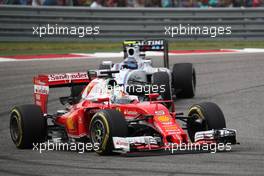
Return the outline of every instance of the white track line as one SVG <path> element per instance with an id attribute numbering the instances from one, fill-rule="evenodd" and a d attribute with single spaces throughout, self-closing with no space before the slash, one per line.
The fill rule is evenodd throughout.
<path id="1" fill-rule="evenodd" d="M 92 59 L 89 57 L 61 57 L 57 58 L 44 58 L 38 59 L 40 58 L 25 59 L 15 59 L 3 58 L 2 61 L 0 57 L 0 62 L 16 61 L 20 62 L 33 61 L 54 61 L 52 60 L 56 61 L 55 60 L 57 61 L 62 60 L 60 61 L 67 60 L 72 60 L 76 59 L 80 60 L 85 59 Z"/>
<path id="2" fill-rule="evenodd" d="M 6 58 L 0 57 L 0 62 L 20 61 L 42 61 L 61 60 L 66 60 L 81 59 L 85 59 L 104 58 L 110 58 L 123 57 L 123 52 L 115 52 L 117 53 L 111 52 L 100 52 L 96 53 L 92 53 L 94 54 L 88 53 L 69 53 L 71 54 L 80 55 L 80 57 L 68 57 L 52 58 L 38 59 L 40 58 L 24 59 L 18 59 Z M 243 49 L 223 49 L 225 50 L 229 50 L 232 52 L 216 52 L 202 53 L 204 52 L 198 53 L 169 53 L 169 55 L 175 56 L 180 55 L 178 56 L 189 55 L 214 55 L 231 54 L 235 54 L 254 53 L 264 53 L 264 49 L 258 48 L 247 48 Z M 146 56 L 150 57 L 153 56 L 163 56 L 163 52 L 146 52 Z"/>
<path id="3" fill-rule="evenodd" d="M 252 53 L 257 53 L 264 52 L 264 49 L 260 48 L 246 48 L 241 51 Z"/>
<path id="4" fill-rule="evenodd" d="M 16 59 L 6 58 L 4 58 L 0 57 L 0 62 L 4 62 L 17 61 Z"/>

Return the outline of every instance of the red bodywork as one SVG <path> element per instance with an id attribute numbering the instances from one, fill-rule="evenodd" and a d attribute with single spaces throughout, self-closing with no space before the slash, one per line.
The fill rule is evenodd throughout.
<path id="1" fill-rule="evenodd" d="M 34 88 L 34 102 L 35 104 L 40 106 L 43 112 L 43 113 L 47 113 L 47 106 L 49 90 L 50 88 L 70 86 L 76 84 L 83 84 L 87 83 L 87 85 L 90 81 L 87 72 L 75 72 L 77 73 L 73 73 L 53 74 L 43 74 L 33 78 Z"/>
<path id="2" fill-rule="evenodd" d="M 153 115 L 153 118 L 148 119 L 147 122 L 163 136 L 163 142 L 165 143 L 169 142 L 166 140 L 168 139 L 173 143 L 188 143 L 188 137 L 179 124 L 175 122 L 175 118 L 172 117 L 172 115 L 165 106 L 159 103 L 154 102 L 137 102 L 130 104 L 120 104 L 96 103 L 86 100 L 84 100 L 79 103 L 73 106 L 69 112 L 59 117 L 56 121 L 57 123 L 65 126 L 69 136 L 79 138 L 88 135 L 90 120 L 94 114 L 98 111 L 102 109 L 114 109 L 122 112 L 127 120 L 131 120 L 137 118 L 143 118 L 143 115 Z M 161 112 L 164 113 L 161 115 L 154 115 Z"/>
<path id="3" fill-rule="evenodd" d="M 114 109 L 119 111 L 123 113 L 125 118 L 128 120 L 144 118 L 147 114 L 153 116 L 145 121 L 162 136 L 162 140 L 163 144 L 171 143 L 175 143 L 180 144 L 189 142 L 188 136 L 178 123 L 175 121 L 176 116 L 176 112 L 171 112 L 159 101 L 151 101 L 143 102 L 135 101 L 130 104 L 112 104 L 103 99 L 96 101 L 82 99 L 79 103 L 72 105 L 67 113 L 57 116 L 54 122 L 59 125 L 64 126 L 66 130 L 69 137 L 80 138 L 89 135 L 89 127 L 90 121 L 94 114 L 100 110 L 105 109 Z M 68 86 L 72 84 L 81 84 L 86 83 L 89 87 L 89 83 L 94 84 L 92 80 L 88 77 L 87 73 L 83 72 L 81 73 L 55 74 L 45 75 L 40 75 L 34 78 L 34 90 L 35 104 L 39 105 L 44 113 L 47 113 L 47 105 L 49 90 L 49 88 L 56 87 L 63 87 Z M 148 97 L 155 99 L 155 95 L 151 95 Z M 154 148 L 157 148 L 161 146 L 151 146 Z"/>

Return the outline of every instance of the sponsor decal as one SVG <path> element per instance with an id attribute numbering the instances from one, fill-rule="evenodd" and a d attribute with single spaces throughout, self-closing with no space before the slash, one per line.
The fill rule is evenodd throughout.
<path id="1" fill-rule="evenodd" d="M 124 45 L 129 46 L 133 45 L 135 46 L 137 46 L 135 45 L 140 46 L 140 50 L 143 51 L 160 51 L 164 50 L 164 40 L 134 40 L 130 41 L 124 41 Z"/>
<path id="2" fill-rule="evenodd" d="M 73 80 L 88 79 L 88 76 L 86 72 L 79 72 L 77 73 L 70 73 L 54 74 L 50 74 L 49 73 L 48 78 L 50 82 L 54 81 L 58 81 L 69 80 L 69 81 Z"/>
<path id="3" fill-rule="evenodd" d="M 151 136 L 142 136 L 138 137 L 130 137 L 124 138 L 131 144 L 157 144 L 157 142 L 155 138 Z"/>
<path id="4" fill-rule="evenodd" d="M 124 44 L 127 45 L 137 45 L 141 46 L 148 45 L 150 46 L 155 45 L 160 46 L 164 45 L 164 40 L 139 40 L 135 41 L 124 41 Z"/>
<path id="5" fill-rule="evenodd" d="M 121 149 L 127 151 L 131 150 L 130 149 L 130 144 L 144 144 L 148 145 L 153 144 L 157 144 L 158 140 L 151 136 L 141 136 L 137 137 L 125 137 L 127 138 L 119 137 L 113 137 L 114 148 L 117 149 Z"/>
<path id="6" fill-rule="evenodd" d="M 178 130 L 177 126 L 173 126 L 175 125 L 171 126 L 164 126 L 164 129 L 167 131 L 177 131 Z"/>
<path id="7" fill-rule="evenodd" d="M 162 110 L 158 110 L 160 111 L 155 111 L 155 115 L 164 115 L 166 113 Z"/>
<path id="8" fill-rule="evenodd" d="M 74 121 L 71 117 L 68 117 L 66 121 L 67 128 L 70 130 L 75 131 L 77 127 L 76 128 L 76 123 Z"/>
<path id="9" fill-rule="evenodd" d="M 161 122 L 170 122 L 170 117 L 166 116 L 158 116 L 158 120 Z"/>
<path id="10" fill-rule="evenodd" d="M 49 87 L 47 86 L 38 85 L 34 85 L 34 93 L 39 94 L 43 94 L 47 95 L 49 92 Z"/>
<path id="11" fill-rule="evenodd" d="M 114 148 L 117 149 L 122 149 L 126 151 L 129 151 L 130 150 L 130 146 L 129 141 L 128 142 L 125 138 L 117 137 L 113 137 Z"/>

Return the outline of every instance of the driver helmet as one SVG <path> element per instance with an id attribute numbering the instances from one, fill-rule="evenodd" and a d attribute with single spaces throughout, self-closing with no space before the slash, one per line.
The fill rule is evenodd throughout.
<path id="1" fill-rule="evenodd" d="M 124 63 L 123 67 L 129 69 L 138 69 L 138 65 L 136 59 L 132 57 L 128 57 L 124 62 Z"/>
<path id="2" fill-rule="evenodd" d="M 136 102 L 138 102 L 139 101 L 137 96 L 130 95 L 128 94 L 123 90 L 121 89 L 124 89 L 120 87 L 120 90 L 116 90 L 112 92 L 111 101 L 112 103 L 123 104 L 129 104 L 135 101 Z"/>

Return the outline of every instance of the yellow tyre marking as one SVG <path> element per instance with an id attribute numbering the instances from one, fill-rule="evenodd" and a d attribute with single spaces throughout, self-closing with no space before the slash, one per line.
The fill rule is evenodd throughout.
<path id="1" fill-rule="evenodd" d="M 21 115 L 17 109 L 13 109 L 11 112 L 11 116 L 13 113 L 16 113 L 16 116 L 15 117 L 18 123 L 18 126 L 19 132 L 21 135 L 17 144 L 15 145 L 18 147 L 21 145 L 23 136 L 23 132 L 21 122 Z"/>
<path id="2" fill-rule="evenodd" d="M 189 115 L 192 111 L 196 111 L 201 118 L 204 119 L 204 116 L 201 110 L 201 107 L 197 105 L 196 105 L 192 107 L 191 107 L 188 113 Z"/>
<path id="3" fill-rule="evenodd" d="M 189 114 L 193 111 L 197 113 L 201 119 L 205 120 L 205 119 L 204 115 L 201 110 L 202 108 L 198 105 L 194 105 L 196 106 L 191 107 L 188 113 Z M 208 130 L 208 125 L 206 122 L 205 126 L 206 124 L 206 130 Z"/>
<path id="4" fill-rule="evenodd" d="M 106 127 L 106 132 L 105 137 L 102 144 L 102 149 L 104 150 L 97 150 L 96 152 L 102 153 L 105 149 L 107 145 L 107 140 L 108 142 L 109 136 L 110 131 L 109 128 L 110 130 L 108 122 L 104 114 L 102 113 L 98 113 L 97 115 L 101 117 Z M 96 116 L 95 115 L 91 121 L 93 121 Z"/>
<path id="5" fill-rule="evenodd" d="M 109 140 L 109 135 L 110 131 L 109 128 L 110 130 L 108 122 L 104 114 L 99 113 L 99 116 L 101 116 L 106 126 L 106 132 L 104 140 L 102 146 L 103 149 L 105 150 L 107 144 L 108 138 Z"/>

